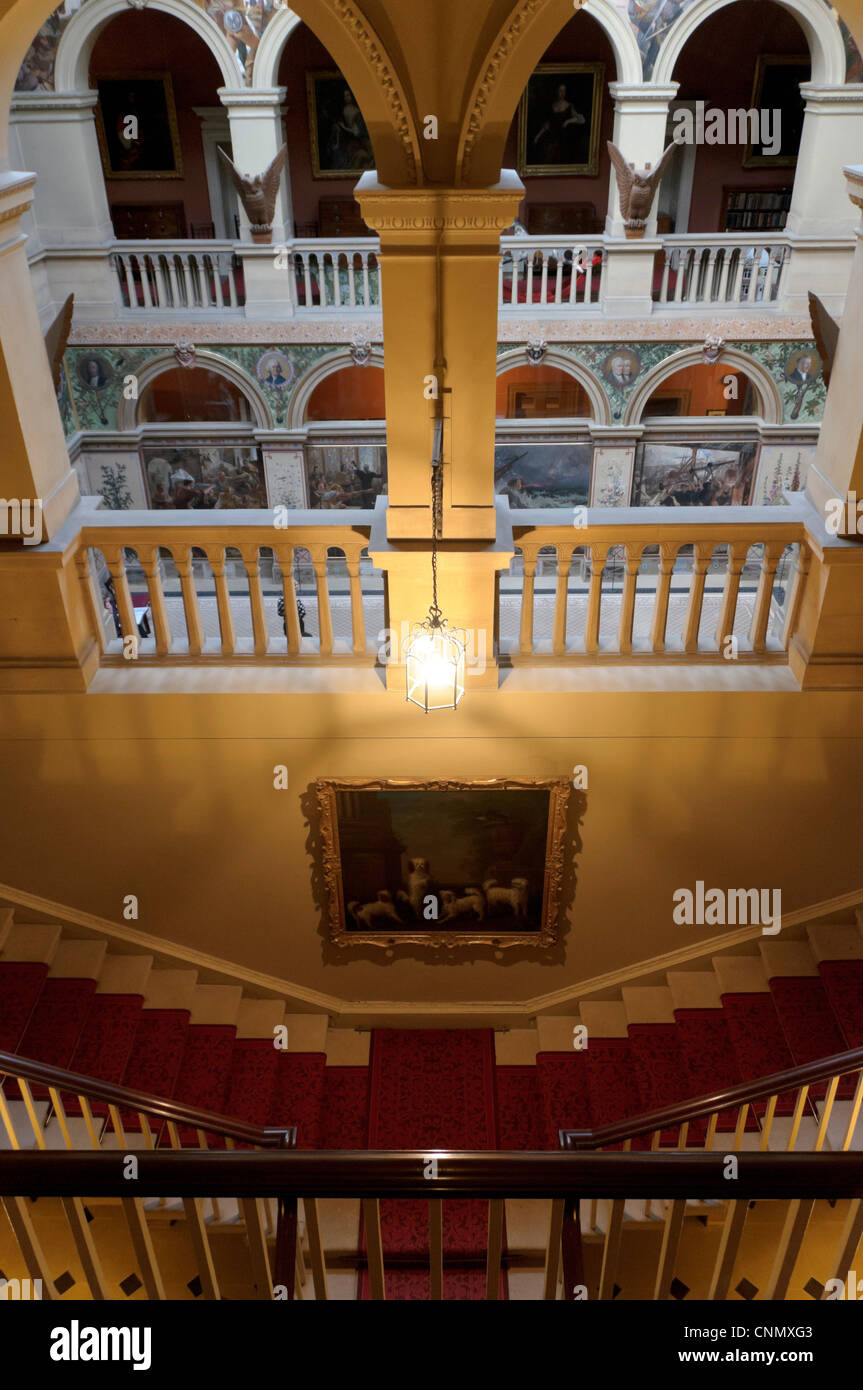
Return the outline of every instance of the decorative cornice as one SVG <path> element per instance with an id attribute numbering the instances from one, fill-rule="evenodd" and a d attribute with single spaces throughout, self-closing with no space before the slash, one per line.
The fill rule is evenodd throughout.
<path id="1" fill-rule="evenodd" d="M 413 121 L 408 110 L 407 103 L 392 64 L 377 36 L 365 18 L 346 0 L 333 0 L 334 11 L 361 52 L 365 63 L 373 68 L 379 89 L 387 103 L 406 161 L 408 181 L 421 182 L 421 165 L 419 146 Z"/>
<path id="2" fill-rule="evenodd" d="M 415 190 L 387 189 L 377 182 L 372 172 L 363 175 L 355 190 L 355 196 L 360 203 L 365 218 L 376 231 L 462 231 L 487 230 L 497 234 L 511 223 L 523 194 L 522 182 L 505 170 L 501 182 L 492 188 L 482 189 L 425 188 Z"/>
<path id="3" fill-rule="evenodd" d="M 0 225 L 19 218 L 30 209 L 30 203 L 24 203 L 6 209 L 0 210 Z"/>
<path id="4" fill-rule="evenodd" d="M 481 77 L 473 93 L 459 160 L 457 175 L 461 181 L 466 181 L 469 176 L 474 151 L 485 122 L 490 94 L 499 77 L 504 64 L 510 56 L 535 14 L 543 7 L 547 0 L 523 0 L 519 8 L 498 35 Z"/>

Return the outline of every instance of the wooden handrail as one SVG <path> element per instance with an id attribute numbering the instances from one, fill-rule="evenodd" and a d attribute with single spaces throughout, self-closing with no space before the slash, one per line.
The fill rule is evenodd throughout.
<path id="1" fill-rule="evenodd" d="M 234 1118 L 73 1072 L 15 1054 L 0 1051 L 0 1074 L 40 1084 L 93 1101 L 98 1101 L 167 1121 L 267 1148 L 295 1148 L 297 1133 L 296 1126 L 262 1127 Z"/>
<path id="2" fill-rule="evenodd" d="M 863 1196 L 863 1153 L 737 1153 L 737 1177 L 729 1180 L 723 1153 L 508 1153 L 438 1151 L 436 1177 L 425 1178 L 431 1150 L 393 1151 L 192 1152 L 143 1150 L 137 1153 L 137 1177 L 133 1183 L 124 1175 L 123 1155 L 115 1152 L 0 1152 L 0 1196 L 129 1196 L 132 1186 L 136 1197 L 173 1196 L 315 1198 L 523 1198 L 527 1199 L 688 1197 L 729 1199 L 850 1198 Z"/>
<path id="3" fill-rule="evenodd" d="M 598 1148 L 709 1116 L 720 1111 L 732 1109 L 840 1075 L 863 1069 L 863 1046 L 820 1060 L 798 1065 L 751 1082 L 746 1082 L 607 1125 L 583 1130 L 559 1129 L 559 1140 L 562 1150 L 575 1151 Z"/>

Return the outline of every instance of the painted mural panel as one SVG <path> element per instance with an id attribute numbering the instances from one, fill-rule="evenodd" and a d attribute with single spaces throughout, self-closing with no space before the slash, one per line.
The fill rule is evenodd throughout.
<path id="1" fill-rule="evenodd" d="M 262 460 L 257 446 L 219 445 L 216 441 L 185 444 L 178 448 L 162 443 L 145 446 L 141 450 L 150 507 L 156 509 L 201 509 L 266 508 L 268 504 Z"/>
<path id="2" fill-rule="evenodd" d="M 376 498 L 386 492 L 386 447 L 375 444 L 362 445 L 338 444 L 334 445 L 306 445 L 306 481 L 308 506 L 317 509 L 346 509 L 351 508 L 374 509 Z"/>
<path id="3" fill-rule="evenodd" d="M 694 440 L 669 443 L 642 442 L 637 448 L 633 501 L 636 506 L 688 506 L 745 505 L 750 499 L 758 447 L 758 441 L 722 440 L 712 442 Z"/>
<path id="4" fill-rule="evenodd" d="M 495 450 L 495 493 L 508 497 L 510 508 L 562 508 L 589 504 L 591 472 L 591 445 L 587 443 L 559 442 L 508 442 L 497 444 Z"/>

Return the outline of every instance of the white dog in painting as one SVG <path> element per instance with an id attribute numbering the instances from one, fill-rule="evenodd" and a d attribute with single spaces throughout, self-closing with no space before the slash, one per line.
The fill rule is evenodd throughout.
<path id="1" fill-rule="evenodd" d="M 355 901 L 348 904 L 348 910 L 357 924 L 370 928 L 377 926 L 381 919 L 393 919 L 397 924 L 402 925 L 394 904 L 391 893 L 387 890 L 380 890 L 377 895 L 377 900 L 361 905 Z"/>
<path id="2" fill-rule="evenodd" d="M 458 898 L 452 890 L 445 889 L 441 891 L 442 907 L 441 920 L 471 913 L 479 920 L 483 920 L 485 916 L 485 898 L 481 889 L 472 885 L 464 889 L 464 896 Z"/>
<path id="3" fill-rule="evenodd" d="M 407 897 L 417 918 L 423 918 L 424 899 L 431 893 L 431 878 L 429 864 L 425 858 L 415 858 L 408 861 L 409 867 Z"/>
<path id="4" fill-rule="evenodd" d="M 528 891 L 528 880 L 522 877 L 513 877 L 510 887 L 500 886 L 495 879 L 486 880 L 483 885 L 489 911 L 499 907 L 506 907 L 517 917 L 525 917 L 527 913 Z"/>

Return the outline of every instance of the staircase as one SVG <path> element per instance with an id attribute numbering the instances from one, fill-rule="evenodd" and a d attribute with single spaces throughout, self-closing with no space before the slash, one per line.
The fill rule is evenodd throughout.
<path id="1" fill-rule="evenodd" d="M 767 1152 L 858 1149 L 855 1127 L 862 1091 L 854 1071 L 684 1119 L 650 1126 L 644 1116 L 669 1109 L 863 1046 L 863 934 L 859 921 L 815 923 L 793 940 L 761 939 L 755 955 L 721 954 L 699 970 L 673 970 L 602 1000 L 583 999 L 577 1015 L 538 1019 L 535 1027 L 510 1030 L 375 1030 L 368 1055 L 369 1034 L 330 1027 L 325 1016 L 287 1013 L 283 999 L 254 997 L 240 984 L 217 984 L 65 923 L 16 920 L 12 908 L 0 908 L 0 1051 L 92 1080 L 92 1089 L 15 1076 L 8 1060 L 0 1105 L 0 1150 L 227 1150 L 282 1142 L 295 1125 L 299 1150 L 559 1151 L 561 1130 L 579 1132 L 570 1147 L 690 1152 L 713 1149 Z M 520 1201 L 500 1202 L 385 1202 L 360 1214 L 357 1200 L 334 1198 L 301 1205 L 294 1296 L 348 1298 L 381 1296 L 384 1261 L 390 1298 L 485 1298 L 488 1237 L 494 1232 L 504 1268 L 495 1297 L 549 1297 L 548 1221 L 563 1204 Z M 116 1265 L 113 1297 L 158 1296 L 146 1244 L 151 1227 L 170 1245 L 185 1220 L 193 1236 L 192 1278 L 160 1285 L 167 1297 L 214 1296 L 215 1279 L 200 1276 L 205 1242 L 243 1250 L 242 1259 L 220 1255 L 222 1296 L 260 1296 L 280 1217 L 275 1202 L 226 1197 L 193 1199 L 145 1197 L 130 1228 L 138 1271 Z M 643 1199 L 581 1201 L 580 1232 L 601 1296 L 615 1295 L 611 1266 L 634 1231 L 665 1232 L 670 1207 Z M 715 1229 L 738 1203 L 688 1198 L 679 1213 L 687 1231 Z M 86 1296 L 86 1234 L 77 1229 L 69 1298 Z M 150 1106 L 99 1099 L 97 1081 L 107 1097 L 116 1088 L 173 1102 L 172 1119 Z M 132 1213 L 129 1203 L 108 1199 L 99 1216 L 105 1228 L 114 1221 L 118 1243 Z M 18 1258 L 11 1243 L 0 1241 L 0 1269 Z M 204 1123 L 182 1123 L 187 1110 L 213 1112 Z M 382 1278 L 372 1277 L 379 1254 Z M 602 1131 L 617 1126 L 612 1143 Z"/>

